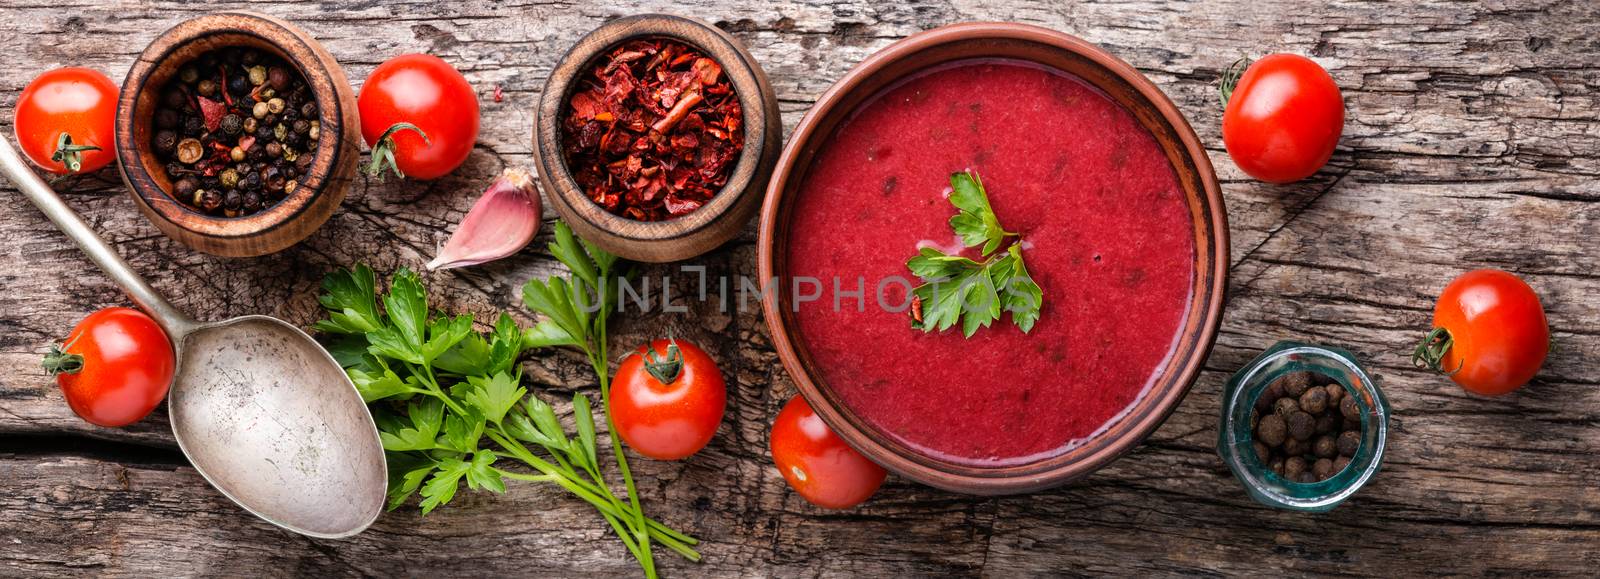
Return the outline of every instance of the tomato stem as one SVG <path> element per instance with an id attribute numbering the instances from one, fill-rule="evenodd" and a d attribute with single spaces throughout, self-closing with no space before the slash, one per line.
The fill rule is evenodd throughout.
<path id="1" fill-rule="evenodd" d="M 1448 376 L 1452 376 L 1464 367 L 1464 360 L 1460 361 L 1456 369 L 1448 371 L 1444 369 L 1443 364 L 1444 359 L 1453 345 L 1453 337 L 1446 328 L 1433 328 L 1414 349 L 1411 359 L 1413 364 L 1417 367 Z"/>
<path id="2" fill-rule="evenodd" d="M 405 174 L 398 166 L 394 153 L 396 146 L 393 135 L 399 131 L 404 130 L 414 131 L 424 139 L 425 144 L 431 145 L 431 140 L 425 132 L 415 125 L 408 122 L 398 122 L 387 128 L 372 148 L 371 157 L 371 162 L 365 171 L 367 175 L 378 178 L 382 181 L 382 173 L 385 165 L 389 166 L 398 178 L 405 179 Z"/>
<path id="3" fill-rule="evenodd" d="M 82 152 L 89 151 L 101 151 L 101 147 L 89 145 L 73 145 L 71 134 L 64 132 L 59 135 L 56 151 L 52 154 L 51 160 L 63 164 L 70 174 L 80 172 L 82 163 Z"/>
<path id="4" fill-rule="evenodd" d="M 1248 56 L 1242 56 L 1227 68 L 1220 79 L 1219 84 L 1222 106 L 1226 108 L 1231 99 L 1232 94 L 1239 80 L 1253 62 Z"/>
<path id="5" fill-rule="evenodd" d="M 684 363 L 681 352 L 674 339 L 669 337 L 669 345 L 664 356 L 657 354 L 653 348 L 648 348 L 643 355 L 645 368 L 654 378 L 663 384 L 670 384 L 676 381 L 681 375 Z"/>
<path id="6" fill-rule="evenodd" d="M 42 364 L 45 371 L 53 376 L 64 373 L 69 374 L 75 374 L 81 371 L 84 365 L 84 359 L 81 355 L 67 352 L 66 348 L 71 345 L 52 344 L 49 351 L 44 358 Z"/>

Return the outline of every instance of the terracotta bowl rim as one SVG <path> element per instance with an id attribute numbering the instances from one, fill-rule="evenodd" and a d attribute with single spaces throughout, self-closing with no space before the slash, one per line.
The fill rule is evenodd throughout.
<path id="1" fill-rule="evenodd" d="M 340 87 L 338 79 L 322 72 L 319 63 L 316 75 L 277 38 L 271 38 L 253 30 L 224 25 L 227 18 L 245 18 L 282 31 L 283 37 L 300 43 L 299 48 L 314 60 L 317 49 L 308 33 L 289 22 L 273 16 L 249 11 L 226 11 L 202 15 L 179 23 L 159 36 L 186 28 L 161 54 L 149 54 L 153 44 L 140 53 L 121 86 L 118 102 L 119 113 L 125 108 L 134 114 L 117 116 L 117 158 L 119 171 L 133 193 L 148 210 L 151 217 L 160 219 L 184 231 L 219 240 L 255 238 L 289 224 L 309 211 L 323 195 L 328 194 L 329 178 L 345 160 L 340 158 L 343 154 L 343 113 L 329 115 L 328 106 L 343 108 L 344 103 L 316 97 L 319 119 L 322 123 L 322 136 L 312 165 L 317 181 L 305 183 L 298 192 L 252 214 L 233 217 L 210 215 L 194 209 L 159 185 L 144 165 L 145 154 L 139 145 L 140 140 L 152 138 L 148 124 L 141 133 L 136 125 L 139 95 L 144 91 L 158 91 L 162 88 L 149 81 L 181 49 L 197 42 L 220 36 L 248 37 L 275 48 L 278 56 L 293 66 L 307 83 L 325 82 L 335 95 Z M 177 209 L 175 214 L 164 209 L 169 204 Z M 151 203 L 152 198 L 159 198 L 167 203 Z M 122 142 L 125 134 L 133 142 Z M 140 85 L 144 90 L 131 90 Z"/>
<path id="2" fill-rule="evenodd" d="M 737 40 L 723 30 L 698 19 L 672 14 L 649 13 L 629 16 L 605 22 L 579 39 L 557 60 L 552 72 L 579 58 L 578 74 L 561 79 L 553 73 L 546 81 L 535 111 L 535 155 L 542 176 L 550 181 L 555 202 L 572 210 L 572 215 L 599 230 L 617 236 L 625 228 L 643 229 L 627 238 L 650 242 L 668 242 L 697 235 L 736 212 L 745 195 L 761 195 L 765 188 L 758 186 L 768 133 L 776 118 L 775 111 L 767 111 L 766 93 L 771 90 L 758 63 L 745 55 Z M 560 151 L 562 133 L 560 118 L 575 81 L 606 50 L 628 40 L 651 37 L 668 38 L 697 48 L 721 64 L 726 74 L 736 68 L 756 90 L 748 91 L 735 89 L 743 113 L 745 137 L 738 161 L 729 169 L 730 179 L 705 206 L 677 218 L 660 221 L 640 221 L 608 212 L 583 194 Z M 716 46 L 663 29 L 662 21 L 671 21 L 702 29 L 719 42 Z M 613 42 L 579 53 L 584 40 L 600 33 L 632 27 L 637 29 L 618 36 Z M 545 159 L 541 149 L 549 141 L 558 152 L 553 159 Z M 762 130 L 751 130 L 751 118 L 761 118 Z M 781 140 L 781 120 L 777 122 Z"/>
<path id="3" fill-rule="evenodd" d="M 1180 185 L 1199 180 L 1198 196 L 1186 195 L 1192 208 L 1190 224 L 1196 228 L 1196 267 L 1192 300 L 1186 311 L 1183 334 L 1174 342 L 1173 359 L 1155 385 L 1104 433 L 1061 455 L 1022 465 L 984 468 L 936 460 L 874 431 L 872 427 L 837 404 L 818 379 L 814 381 L 801 354 L 799 332 L 785 319 L 782 283 L 776 283 L 778 291 L 762 293 L 763 314 L 776 351 L 797 388 L 824 421 L 851 446 L 893 472 L 928 485 L 952 491 L 988 495 L 1030 492 L 1062 484 L 1096 471 L 1137 446 L 1163 423 L 1195 383 L 1214 343 L 1221 322 L 1229 264 L 1227 216 L 1222 193 L 1205 149 L 1182 113 L 1159 88 L 1130 65 L 1090 42 L 1055 30 L 1017 23 L 973 22 L 946 26 L 911 35 L 867 57 L 821 95 L 793 131 L 774 169 L 762 210 L 758 246 L 758 274 L 761 280 L 777 280 L 779 218 L 785 218 L 783 200 L 791 179 L 802 180 L 810 165 L 798 168 L 799 157 L 812 154 L 816 144 L 830 135 L 817 133 L 836 107 L 878 74 L 894 74 L 892 64 L 926 50 L 954 43 L 989 40 L 1033 42 L 1086 59 L 1128 85 L 1172 129 L 1180 158 L 1192 166 L 1194 177 L 1188 180 L 1177 166 Z M 992 56 L 982 53 L 947 59 L 939 63 Z M 910 73 L 903 73 L 871 88 L 877 91 Z M 1201 266 L 1209 251 L 1210 266 Z"/>

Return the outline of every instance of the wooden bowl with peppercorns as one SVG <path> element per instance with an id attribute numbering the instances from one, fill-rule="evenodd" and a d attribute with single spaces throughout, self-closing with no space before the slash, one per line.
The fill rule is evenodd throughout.
<path id="1" fill-rule="evenodd" d="M 730 34 L 700 21 L 672 15 L 648 14 L 612 20 L 581 39 L 552 70 L 537 108 L 533 145 L 542 185 L 557 212 L 583 238 L 627 259 L 660 263 L 690 258 L 711 250 L 737 235 L 758 209 L 781 145 L 782 132 L 775 95 L 759 64 Z"/>
<path id="2" fill-rule="evenodd" d="M 279 251 L 306 238 L 326 221 L 340 203 L 356 169 L 360 151 L 359 121 L 353 91 L 335 59 L 305 31 L 279 18 L 244 12 L 224 12 L 199 17 L 182 23 L 160 35 L 142 53 L 125 79 L 118 105 L 116 135 L 118 167 L 138 207 L 163 233 L 196 250 L 227 257 L 257 256 Z"/>

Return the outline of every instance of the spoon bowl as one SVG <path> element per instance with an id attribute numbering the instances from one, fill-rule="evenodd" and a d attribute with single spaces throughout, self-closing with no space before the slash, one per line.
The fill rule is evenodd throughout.
<path id="1" fill-rule="evenodd" d="M 246 316 L 215 323 L 195 322 L 153 289 L 34 173 L 7 140 L 0 137 L 0 171 L 163 328 L 174 347 L 177 369 L 168 397 L 170 423 L 180 448 L 205 480 L 249 512 L 285 529 L 317 538 L 344 538 L 365 530 L 382 511 L 387 487 L 387 467 L 375 422 L 348 375 L 329 353 L 297 327 L 268 316 Z"/>
<path id="2" fill-rule="evenodd" d="M 316 342 L 298 328 L 268 316 L 247 316 L 195 327 L 177 342 L 178 366 L 168 403 L 174 434 L 180 447 L 203 477 L 228 497 L 265 520 L 309 536 L 337 538 L 365 529 L 379 514 L 384 500 L 387 475 L 377 432 L 362 400 L 342 368 Z"/>

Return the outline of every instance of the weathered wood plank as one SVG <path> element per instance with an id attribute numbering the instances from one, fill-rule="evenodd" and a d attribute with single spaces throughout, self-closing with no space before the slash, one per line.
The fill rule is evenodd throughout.
<path id="1" fill-rule="evenodd" d="M 324 270 L 362 260 L 382 271 L 423 264 L 487 179 L 507 163 L 529 164 L 531 109 L 551 65 L 574 40 L 607 18 L 651 10 L 691 14 L 715 22 L 744 41 L 772 78 L 789 128 L 831 82 L 871 52 L 918 30 L 966 20 L 1016 20 L 1060 29 L 1102 44 L 1152 77 L 1190 118 L 1226 184 L 1235 264 L 1223 332 L 1199 384 L 1148 444 L 1079 485 L 1025 497 L 977 500 L 893 480 L 864 508 L 844 513 L 819 512 L 785 490 L 766 452 L 766 424 L 793 389 L 771 351 L 758 313 L 628 316 L 618 322 L 617 344 L 640 342 L 665 326 L 712 349 L 733 379 L 728 419 L 707 451 L 685 463 L 636 462 L 649 512 L 706 540 L 700 567 L 661 557 L 668 572 L 716 575 L 995 575 L 1070 573 L 1587 574 L 1600 562 L 1600 462 L 1592 458 L 1600 443 L 1600 259 L 1593 242 L 1600 230 L 1600 4 L 1579 0 L 1517 0 L 1479 3 L 1118 2 L 788 0 L 747 6 L 718 2 L 425 2 L 263 3 L 249 6 L 298 21 L 325 43 L 356 83 L 388 55 L 430 51 L 457 63 L 481 95 L 485 130 L 465 169 L 436 183 L 359 183 L 325 229 L 295 249 L 259 259 L 224 260 L 188 252 L 157 233 L 106 175 L 74 184 L 67 199 L 173 301 L 205 319 L 265 311 L 305 325 L 316 319 L 315 288 Z M 251 519 L 206 487 L 176 452 L 162 414 L 123 431 L 92 428 L 73 417 L 37 363 L 38 353 L 86 313 L 124 298 L 10 187 L 0 189 L 0 303 L 0 562 L 24 575 L 84 573 L 418 574 L 435 568 L 465 574 L 631 575 L 637 568 L 585 505 L 548 488 L 516 483 L 506 496 L 467 495 L 425 519 L 408 510 L 383 516 L 372 531 L 347 542 L 306 541 Z M 1226 375 L 1276 340 L 1291 338 L 1342 345 L 1360 353 L 1382 377 L 1398 418 L 1384 470 L 1363 493 L 1330 515 L 1275 513 L 1250 503 L 1214 454 L 1217 405 Z M 1242 53 L 1309 53 L 1327 67 L 1343 88 L 1349 110 L 1345 138 L 1329 169 L 1305 183 L 1279 187 L 1254 183 L 1233 167 L 1220 143 L 1214 77 Z M 1451 276 L 1472 267 L 1500 267 L 1524 275 L 1543 296 L 1558 349 L 1535 384 L 1510 398 L 1483 400 L 1409 367 L 1404 356 L 1428 320 L 1433 296 Z M 9 111 L 22 87 L 41 69 L 68 64 L 95 66 L 119 79 L 149 38 L 202 9 L 178 3 L 65 2 L 2 4 L 0 109 Z M 487 315 L 503 308 L 529 324 L 516 292 L 524 280 L 556 270 L 540 241 L 518 258 L 465 272 L 428 275 L 438 307 Z M 576 354 L 540 353 L 526 367 L 541 391 L 555 399 L 594 389 L 594 379 Z M 728 246 L 697 261 L 715 275 L 754 274 L 754 227 Z"/>

